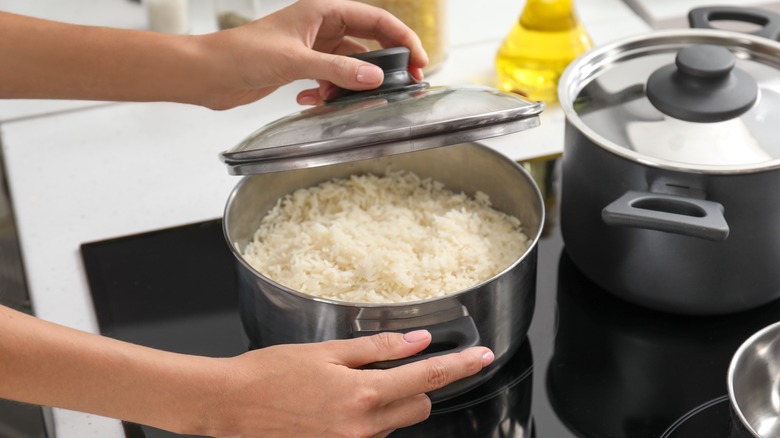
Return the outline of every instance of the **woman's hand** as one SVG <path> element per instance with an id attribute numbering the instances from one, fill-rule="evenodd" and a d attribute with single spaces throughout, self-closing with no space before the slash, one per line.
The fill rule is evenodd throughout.
<path id="1" fill-rule="evenodd" d="M 397 18 L 384 10 L 355 1 L 301 0 L 286 8 L 242 27 L 215 33 L 204 37 L 206 46 L 216 51 L 224 51 L 227 74 L 221 77 L 224 81 L 211 102 L 205 105 L 215 108 L 225 108 L 254 101 L 267 95 L 280 86 L 299 79 L 316 79 L 320 84 L 319 88 L 302 91 L 298 97 L 299 104 L 316 104 L 329 97 L 334 85 L 355 90 L 371 89 L 379 86 L 383 79 L 382 69 L 372 64 L 344 56 L 364 52 L 368 49 L 351 37 L 376 40 L 384 47 L 404 46 L 411 49 L 410 71 L 417 80 L 422 80 L 422 69 L 427 63 L 427 56 L 417 35 Z"/>
<path id="2" fill-rule="evenodd" d="M 233 358 L 213 358 L 173 353 L 132 344 L 64 327 L 0 306 L 0 377 L 0 397 L 19 401 L 80 411 L 139 423 L 179 433 L 223 437 L 366 437 L 385 436 L 395 429 L 419 422 L 428 417 L 432 405 L 426 393 L 478 372 L 493 361 L 493 354 L 488 348 L 478 347 L 385 370 L 359 369 L 370 363 L 407 357 L 420 352 L 430 344 L 431 336 L 426 330 L 404 334 L 386 333 L 367 337 L 318 343 L 274 346 L 248 352 Z"/>
<path id="3" fill-rule="evenodd" d="M 478 372 L 493 361 L 493 353 L 485 347 L 474 347 L 458 353 L 441 356 L 387 370 L 358 369 L 373 362 L 397 359 L 417 354 L 430 344 L 431 338 L 427 331 L 416 331 L 405 334 L 385 333 L 368 337 L 311 344 L 274 346 L 257 350 L 223 361 L 225 381 L 212 423 L 199 432 L 221 437 L 233 436 L 250 437 L 363 437 L 387 436 L 393 430 L 425 420 L 430 415 L 431 403 L 426 393 Z"/>
<path id="4" fill-rule="evenodd" d="M 377 88 L 383 80 L 381 69 L 369 63 L 345 56 L 367 50 L 350 36 L 376 40 L 384 47 L 405 46 L 411 50 L 410 71 L 419 80 L 428 59 L 416 34 L 387 11 L 355 1 L 337 0 L 301 0 L 288 7 L 241 27 L 203 35 L 173 35 L 142 31 L 68 24 L 0 12 L 0 59 L 13 68 L 0 69 L 0 98 L 78 99 L 124 101 L 165 101 L 196 104 L 214 109 L 226 109 L 256 101 L 283 85 L 301 79 L 313 79 L 320 83 L 319 88 L 300 92 L 297 101 L 302 104 L 315 104 L 328 97 L 334 85 L 355 90 Z"/>

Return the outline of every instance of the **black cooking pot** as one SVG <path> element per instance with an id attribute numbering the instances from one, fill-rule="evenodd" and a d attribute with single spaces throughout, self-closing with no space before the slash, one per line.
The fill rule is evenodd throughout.
<path id="1" fill-rule="evenodd" d="M 754 308 L 780 297 L 780 272 L 776 269 L 780 254 L 780 174 L 780 43 L 766 37 L 780 35 L 780 25 L 763 11 L 728 8 L 692 10 L 692 23 L 731 19 L 767 24 L 758 36 L 716 29 L 691 29 L 657 32 L 620 41 L 587 53 L 571 64 L 560 81 L 559 99 L 566 116 L 565 143 L 562 165 L 561 228 L 567 251 L 576 265 L 594 282 L 619 297 L 653 309 L 684 314 L 722 314 Z"/>

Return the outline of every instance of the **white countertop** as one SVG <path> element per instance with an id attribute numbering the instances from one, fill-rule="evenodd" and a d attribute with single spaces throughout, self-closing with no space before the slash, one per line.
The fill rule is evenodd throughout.
<path id="1" fill-rule="evenodd" d="M 99 332 L 79 252 L 82 243 L 221 217 L 228 194 L 238 180 L 228 174 L 217 156 L 260 126 L 300 109 L 293 99 L 297 91 L 313 84 L 298 83 L 288 85 L 262 101 L 232 110 L 217 112 L 193 106 L 165 103 L 124 103 L 0 100 L 0 133 L 28 282 L 36 313 L 41 318 L 91 332 Z M 449 58 L 440 69 L 426 79 L 433 84 L 475 83 L 493 85 L 493 56 L 522 8 L 522 0 L 492 0 L 488 2 L 449 0 Z M 125 0 L 70 1 L 65 12 L 56 0 L 30 2 L 0 1 L 0 9 L 74 22 L 134 28 L 145 27 L 145 18 L 139 5 Z M 649 27 L 620 0 L 581 0 L 577 2 L 580 15 L 597 46 L 621 37 L 649 31 Z M 563 142 L 563 114 L 553 105 L 542 115 L 542 127 L 484 142 L 517 160 L 561 153 Z M 60 409 L 54 409 L 57 438 L 124 437 L 118 421 Z M 210 4 L 205 0 L 190 0 L 193 9 L 203 11 Z M 209 31 L 207 21 L 201 21 L 198 30 Z"/>
<path id="2" fill-rule="evenodd" d="M 702 7 L 721 6 L 725 5 L 743 7 L 755 7 L 780 12 L 780 3 L 776 0 L 732 0 L 724 1 L 702 0 L 625 0 L 628 5 L 641 17 L 655 29 L 660 29 L 688 27 L 687 12 L 694 8 Z"/>

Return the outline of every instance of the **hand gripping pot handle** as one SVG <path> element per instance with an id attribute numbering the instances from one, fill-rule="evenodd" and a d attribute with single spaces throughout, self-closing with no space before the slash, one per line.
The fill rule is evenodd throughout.
<path id="1" fill-rule="evenodd" d="M 671 195 L 634 191 L 629 191 L 603 209 L 602 218 L 605 223 L 612 226 L 620 226 L 662 231 L 715 241 L 725 240 L 729 234 L 729 226 L 725 219 L 723 206 L 717 202 Z"/>
<path id="2" fill-rule="evenodd" d="M 381 369 L 388 369 L 415 362 L 433 357 L 461 351 L 481 344 L 481 337 L 471 316 L 465 315 L 450 321 L 402 330 L 388 330 L 398 332 L 407 332 L 419 329 L 426 329 L 431 333 L 432 339 L 431 344 L 419 354 L 401 359 L 377 362 L 368 365 L 364 368 Z M 379 333 L 379 331 L 356 331 L 354 336 L 367 336 Z"/>

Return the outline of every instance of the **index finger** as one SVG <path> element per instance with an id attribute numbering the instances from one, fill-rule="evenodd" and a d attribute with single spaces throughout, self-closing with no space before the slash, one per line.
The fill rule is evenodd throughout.
<path id="1" fill-rule="evenodd" d="M 419 37 L 415 32 L 395 16 L 383 9 L 359 2 L 350 1 L 329 3 L 334 8 L 331 13 L 326 14 L 322 24 L 322 28 L 329 28 L 343 32 L 350 36 L 375 40 L 384 48 L 403 46 L 410 48 L 410 63 L 412 67 L 422 68 L 427 65 L 428 59 Z"/>
<path id="2" fill-rule="evenodd" d="M 423 393 L 427 393 L 443 387 L 456 381 L 475 374 L 494 361 L 494 355 L 491 350 L 485 347 L 472 347 L 459 352 L 438 356 L 383 371 L 379 384 L 382 388 L 380 392 L 388 397 L 387 402 Z"/>

